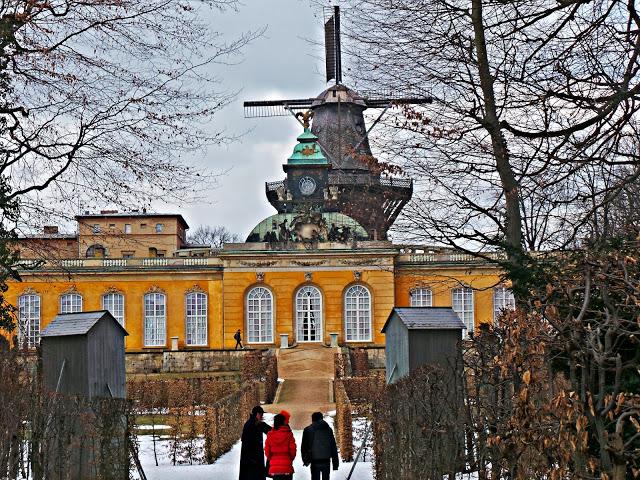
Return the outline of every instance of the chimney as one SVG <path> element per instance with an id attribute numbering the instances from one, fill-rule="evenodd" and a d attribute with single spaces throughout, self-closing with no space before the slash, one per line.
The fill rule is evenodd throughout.
<path id="1" fill-rule="evenodd" d="M 117 214 L 118 212 L 118 210 L 102 210 L 101 209 L 100 214 Z"/>
<path id="2" fill-rule="evenodd" d="M 59 232 L 59 230 L 58 226 L 44 226 L 44 229 L 43 227 L 44 234 L 58 234 Z"/>

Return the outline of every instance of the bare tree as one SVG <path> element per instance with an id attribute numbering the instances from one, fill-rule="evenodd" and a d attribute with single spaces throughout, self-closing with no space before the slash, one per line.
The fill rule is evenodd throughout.
<path id="1" fill-rule="evenodd" d="M 241 48 L 257 35 L 252 31 L 228 41 L 209 27 L 217 14 L 236 7 L 237 0 L 210 0 L 199 2 L 172 0 L 58 0 L 43 2 L 12 0 L 0 4 L 0 78 L 2 85 L 0 103 L 0 136 L 2 144 L 0 174 L 12 188 L 7 200 L 19 200 L 24 224 L 30 225 L 40 216 L 48 217 L 76 212 L 80 204 L 86 209 L 109 204 L 127 207 L 148 205 L 153 199 L 192 198 L 213 175 L 186 163 L 182 154 L 231 139 L 227 133 L 213 131 L 206 123 L 234 97 L 234 92 L 224 90 L 216 71 L 234 61 Z"/>
<path id="2" fill-rule="evenodd" d="M 240 241 L 240 235 L 231 232 L 224 226 L 217 226 L 201 225 L 192 233 L 190 233 L 188 237 L 189 243 L 201 245 L 208 245 L 212 248 L 222 248 L 225 243 L 232 243 Z"/>
<path id="3" fill-rule="evenodd" d="M 640 35 L 640 16 L 634 1 L 557 1 L 417 0 L 352 0 L 345 15 L 356 87 L 364 89 L 405 91 L 426 90 L 434 96 L 434 103 L 419 109 L 407 108 L 389 118 L 379 148 L 418 180 L 415 198 L 398 225 L 402 233 L 468 250 L 504 250 L 509 260 L 503 264 L 512 279 L 517 293 L 523 293 L 529 277 L 526 251 L 571 246 L 585 233 L 585 224 L 595 211 L 607 204 L 612 192 L 638 177 L 638 114 Z M 586 182 L 587 171 L 601 171 L 593 181 Z"/>

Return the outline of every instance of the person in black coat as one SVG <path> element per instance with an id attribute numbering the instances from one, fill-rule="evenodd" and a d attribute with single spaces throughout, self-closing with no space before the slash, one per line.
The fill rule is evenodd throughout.
<path id="1" fill-rule="evenodd" d="M 323 414 L 319 412 L 312 413 L 312 424 L 304 429 L 303 434 L 301 448 L 301 455 L 304 465 L 311 465 L 311 470 L 312 480 L 319 480 L 322 474 L 322 480 L 329 480 L 330 476 L 330 464 L 333 463 L 333 470 L 337 470 L 339 462 L 337 447 L 333 432 L 329 425 L 323 419 Z"/>
<path id="2" fill-rule="evenodd" d="M 264 410 L 259 406 L 253 407 L 253 409 L 250 417 L 244 425 L 241 440 L 241 446 L 240 467 L 239 480 L 266 480 L 266 474 L 263 443 L 263 435 L 270 431 L 272 428 L 263 421 Z"/>
<path id="3" fill-rule="evenodd" d="M 243 349 L 241 333 L 240 329 L 238 329 L 234 335 L 234 338 L 236 341 L 235 349 L 237 350 L 238 348 Z"/>

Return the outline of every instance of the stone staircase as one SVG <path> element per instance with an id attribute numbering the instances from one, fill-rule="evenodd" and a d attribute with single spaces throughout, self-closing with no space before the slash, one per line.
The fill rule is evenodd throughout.
<path id="1" fill-rule="evenodd" d="M 294 348 L 288 349 L 279 349 L 278 354 L 278 365 L 279 377 L 285 380 L 281 387 L 275 403 L 266 409 L 276 414 L 281 410 L 287 410 L 292 414 L 290 422 L 293 429 L 301 429 L 311 423 L 311 414 L 316 411 L 327 412 L 335 409 L 335 404 L 331 402 L 331 395 L 332 381 L 334 374 L 334 349 L 315 344 L 303 344 Z"/>
<path id="2" fill-rule="evenodd" d="M 278 370 L 280 378 L 289 379 L 303 378 L 326 379 L 330 379 L 334 377 L 334 354 L 335 350 L 318 344 L 299 344 L 297 347 L 288 349 L 278 349 Z"/>

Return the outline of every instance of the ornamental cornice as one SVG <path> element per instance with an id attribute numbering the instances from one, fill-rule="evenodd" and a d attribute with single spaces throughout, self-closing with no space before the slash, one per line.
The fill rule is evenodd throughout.
<path id="1" fill-rule="evenodd" d="M 344 265 L 351 266 L 367 266 L 376 265 L 381 263 L 383 263 L 376 259 L 349 260 L 347 259 L 340 259 L 339 262 L 340 263 Z"/>
<path id="2" fill-rule="evenodd" d="M 105 289 L 103 295 L 114 294 L 121 294 L 124 292 L 115 286 L 111 285 Z"/>
<path id="3" fill-rule="evenodd" d="M 243 261 L 239 261 L 239 264 L 247 267 L 256 268 L 260 268 L 269 267 L 277 264 L 279 262 L 274 260 L 275 261 L 259 261 L 255 262 Z"/>
<path id="4" fill-rule="evenodd" d="M 185 294 L 196 293 L 206 293 L 206 292 L 200 285 L 196 284 L 186 290 Z"/>
<path id="5" fill-rule="evenodd" d="M 72 285 L 67 289 L 61 292 L 61 295 L 76 294 L 80 295 L 80 293 L 77 288 L 75 284 L 73 285 Z"/>
<path id="6" fill-rule="evenodd" d="M 146 293 L 158 293 L 165 294 L 165 292 L 163 289 L 156 285 L 152 285 L 147 289 Z"/>
<path id="7" fill-rule="evenodd" d="M 39 295 L 39 292 L 34 289 L 35 288 L 30 287 L 26 287 L 21 293 L 20 295 L 22 296 L 25 295 Z"/>
<path id="8" fill-rule="evenodd" d="M 304 267 L 319 266 L 327 264 L 328 262 L 327 260 L 311 261 L 292 260 L 290 263 L 295 265 Z"/>

